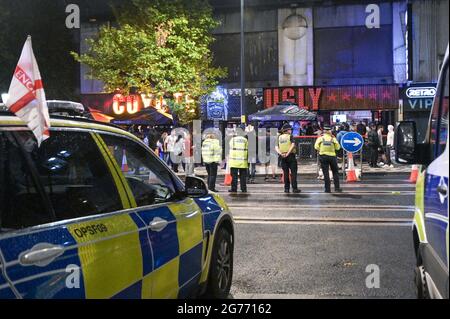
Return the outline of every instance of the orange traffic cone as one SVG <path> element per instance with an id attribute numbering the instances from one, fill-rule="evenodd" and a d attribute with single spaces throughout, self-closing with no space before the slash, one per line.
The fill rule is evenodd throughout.
<path id="1" fill-rule="evenodd" d="M 358 181 L 355 170 L 354 165 L 353 159 L 353 155 L 352 153 L 348 153 L 348 165 L 346 182 L 354 182 Z"/>
<path id="2" fill-rule="evenodd" d="M 418 175 L 418 165 L 412 165 L 412 168 L 409 180 L 409 182 L 414 183 L 416 183 Z"/>
<path id="3" fill-rule="evenodd" d="M 125 173 L 129 171 L 129 168 L 127 162 L 126 152 L 127 151 L 123 150 L 122 166 L 121 168 L 122 172 L 126 172 Z"/>
<path id="4" fill-rule="evenodd" d="M 230 168 L 228 163 L 226 163 L 226 171 L 224 183 L 223 185 L 226 186 L 230 186 L 232 182 L 232 177 L 230 173 Z"/>

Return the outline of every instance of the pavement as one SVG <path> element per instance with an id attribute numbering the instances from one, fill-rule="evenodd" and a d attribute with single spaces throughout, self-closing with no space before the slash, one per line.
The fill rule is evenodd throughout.
<path id="1" fill-rule="evenodd" d="M 343 193 L 323 194 L 323 181 L 299 175 L 301 194 L 285 194 L 279 181 L 264 183 L 263 177 L 257 177 L 257 183 L 248 185 L 248 193 L 229 194 L 226 186 L 217 186 L 219 193 L 227 201 L 236 221 L 235 235 L 234 275 L 230 298 L 238 299 L 245 298 L 263 299 L 268 298 L 415 298 L 413 272 L 415 264 L 411 228 L 414 209 L 414 185 L 408 182 L 409 173 L 367 174 L 360 183 L 342 183 Z M 374 268 L 379 270 L 379 288 L 370 288 L 365 284 Z"/>
<path id="2" fill-rule="evenodd" d="M 388 167 L 384 168 L 372 168 L 368 165 L 364 163 L 363 165 L 362 174 L 388 174 L 411 173 L 411 165 L 397 165 L 393 168 Z M 317 175 L 318 169 L 316 162 L 306 161 L 305 162 L 299 161 L 298 170 L 299 175 Z M 204 166 L 195 167 L 194 171 L 196 176 L 203 177 L 207 176 L 206 168 Z M 265 166 L 258 164 L 256 172 L 257 176 L 265 176 Z M 226 174 L 226 169 L 219 168 L 218 172 L 218 176 L 222 176 Z M 282 172 L 281 168 L 276 167 L 276 174 L 281 176 Z M 180 166 L 180 174 L 178 175 L 185 176 Z M 356 167 L 356 169 L 359 169 L 359 161 Z M 271 174 L 271 170 L 269 170 L 269 174 Z"/>

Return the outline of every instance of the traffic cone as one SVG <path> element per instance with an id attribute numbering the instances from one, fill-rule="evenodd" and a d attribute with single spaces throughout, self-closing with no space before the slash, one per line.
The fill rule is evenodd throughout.
<path id="1" fill-rule="evenodd" d="M 121 168 L 122 172 L 126 172 L 125 173 L 129 171 L 129 168 L 127 162 L 126 152 L 127 151 L 123 150 L 122 166 Z"/>
<path id="2" fill-rule="evenodd" d="M 226 170 L 225 179 L 223 185 L 226 186 L 230 186 L 232 182 L 232 177 L 230 173 L 230 169 L 228 163 L 226 165 Z"/>
<path id="3" fill-rule="evenodd" d="M 409 182 L 414 183 L 416 183 L 418 175 L 418 165 L 412 165 L 412 168 L 409 180 Z"/>
<path id="4" fill-rule="evenodd" d="M 348 169 L 346 170 L 347 174 L 346 182 L 354 182 L 358 181 L 355 170 L 354 165 L 353 159 L 353 155 L 352 153 L 348 153 Z"/>

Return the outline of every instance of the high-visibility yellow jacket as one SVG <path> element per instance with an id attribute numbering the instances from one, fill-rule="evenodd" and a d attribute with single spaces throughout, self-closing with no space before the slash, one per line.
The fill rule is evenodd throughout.
<path id="1" fill-rule="evenodd" d="M 287 153 L 290 149 L 292 145 L 291 139 L 291 135 L 289 134 L 283 134 L 278 137 L 278 147 L 280 152 L 283 153 Z M 295 150 L 293 150 L 292 153 L 295 153 Z"/>
<path id="2" fill-rule="evenodd" d="M 316 140 L 315 147 L 316 150 L 319 151 L 319 155 L 337 156 L 336 155 L 336 151 L 340 150 L 340 145 L 336 138 L 333 136 L 329 134 L 324 134 Z"/>
<path id="3" fill-rule="evenodd" d="M 231 168 L 248 168 L 248 142 L 246 138 L 241 136 L 235 136 L 230 140 L 230 144 L 229 167 Z"/>
<path id="4" fill-rule="evenodd" d="M 222 157 L 222 148 L 221 148 L 219 140 L 215 139 L 211 139 L 209 138 L 204 140 L 202 147 L 202 152 L 203 162 L 206 163 L 218 163 L 221 161 Z"/>

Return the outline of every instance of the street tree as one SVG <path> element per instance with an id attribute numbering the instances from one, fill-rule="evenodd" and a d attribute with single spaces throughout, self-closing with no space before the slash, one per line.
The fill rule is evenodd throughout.
<path id="1" fill-rule="evenodd" d="M 213 67 L 213 57 L 210 46 L 214 39 L 211 32 L 217 25 L 207 0 L 131 0 L 122 6 L 114 8 L 117 24 L 102 26 L 97 36 L 88 40 L 89 51 L 83 55 L 73 54 L 76 60 L 90 67 L 90 78 L 101 80 L 105 85 L 105 91 L 112 92 L 118 89 L 125 94 L 135 90 L 142 93 L 165 98 L 172 112 L 178 116 L 180 123 L 185 124 L 199 117 L 200 98 L 212 91 L 217 84 L 218 79 L 226 75 L 226 69 Z M 184 98 L 180 100 L 178 93 L 182 93 Z"/>

